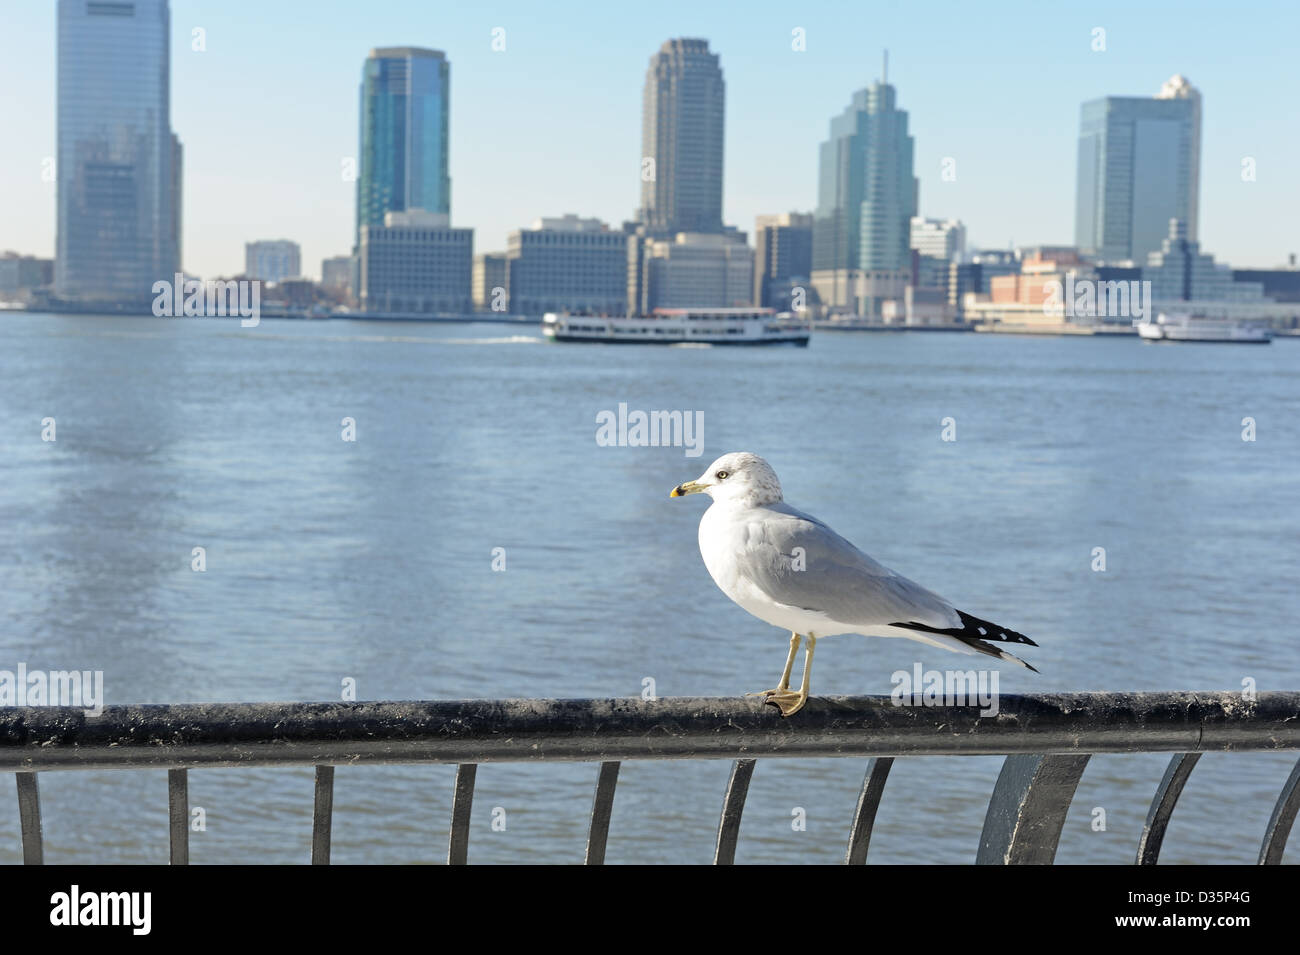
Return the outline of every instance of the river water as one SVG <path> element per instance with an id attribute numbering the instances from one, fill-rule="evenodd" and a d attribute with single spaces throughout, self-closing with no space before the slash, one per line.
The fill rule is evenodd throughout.
<path id="1" fill-rule="evenodd" d="M 1300 340 L 1256 348 L 932 333 L 817 333 L 808 350 L 547 345 L 534 326 L 267 320 L 248 330 L 231 321 L 14 314 L 0 317 L 0 668 L 103 670 L 106 702 L 338 700 L 348 680 L 360 699 L 638 696 L 649 678 L 659 696 L 731 696 L 775 684 L 789 636 L 747 615 L 715 589 L 697 553 L 696 528 L 705 499 L 669 500 L 667 491 L 730 449 L 762 453 L 780 474 L 789 501 L 827 521 L 873 556 L 971 611 L 1035 638 L 1024 655 L 1043 672 L 1001 670 L 1002 693 L 1068 690 L 1300 690 Z M 167 861 L 165 772 L 45 773 L 40 777 L 47 863 Z M 470 847 L 471 862 L 581 862 L 595 765 L 480 766 Z M 355 767 L 337 770 L 332 859 L 341 863 L 444 861 L 454 767 Z M 871 862 L 965 862 L 973 858 L 999 757 L 899 759 L 888 782 L 871 845 Z M 760 760 L 745 811 L 737 862 L 840 862 L 865 760 Z M 307 861 L 313 774 L 306 768 L 191 771 L 190 805 L 204 809 L 206 830 L 190 834 L 194 863 Z M 721 760 L 624 763 L 610 833 L 608 862 L 708 862 L 730 763 Z M 1208 754 L 1197 767 L 1170 825 L 1162 862 L 1251 862 L 1295 754 Z M 1130 862 L 1166 755 L 1119 755 L 1092 758 L 1063 832 L 1059 863 Z M 895 670 L 966 668 L 971 660 L 905 641 L 843 636 L 819 644 L 814 694 L 890 693 Z M 680 410 L 703 423 L 699 446 L 626 447 L 597 442 L 597 417 L 623 404 L 631 411 Z M 21 860 L 13 783 L 0 781 L 0 863 Z M 55 441 L 42 440 L 44 418 L 54 418 Z"/>

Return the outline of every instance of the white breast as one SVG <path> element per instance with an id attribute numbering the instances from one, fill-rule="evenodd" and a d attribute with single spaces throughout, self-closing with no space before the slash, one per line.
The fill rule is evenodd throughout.
<path id="1" fill-rule="evenodd" d="M 739 574 L 736 557 L 749 543 L 751 535 L 759 533 L 758 527 L 736 519 L 734 513 L 724 503 L 716 502 L 704 513 L 699 526 L 699 547 L 706 567 L 717 586 L 732 600 L 754 616 L 770 624 L 803 634 L 813 632 L 822 635 L 846 632 L 847 628 L 831 624 L 825 614 L 776 602 Z"/>

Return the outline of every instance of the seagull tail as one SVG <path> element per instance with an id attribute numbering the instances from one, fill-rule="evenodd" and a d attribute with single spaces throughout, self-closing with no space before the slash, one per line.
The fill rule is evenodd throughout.
<path id="1" fill-rule="evenodd" d="M 981 652 L 996 656 L 1006 661 L 1015 663 L 1035 673 L 1041 672 L 1032 665 L 1015 655 L 982 641 L 965 641 L 972 646 L 977 646 Z"/>
<path id="2" fill-rule="evenodd" d="M 957 611 L 962 627 L 940 629 L 913 622 L 892 624 L 893 627 L 905 628 L 919 633 L 941 635 L 970 649 L 965 652 L 978 652 L 1020 665 L 1033 672 L 1038 673 L 1037 668 L 1015 655 L 988 642 L 992 641 L 1037 646 L 1035 642 L 1023 634 L 999 626 L 989 621 L 975 617 L 961 611 Z M 949 645 L 948 649 L 958 649 Z"/>
<path id="3" fill-rule="evenodd" d="M 954 640 L 976 652 L 996 657 L 1005 661 L 1014 663 L 1036 673 L 1040 672 L 1032 665 L 1015 655 L 983 640 L 953 636 Z"/>

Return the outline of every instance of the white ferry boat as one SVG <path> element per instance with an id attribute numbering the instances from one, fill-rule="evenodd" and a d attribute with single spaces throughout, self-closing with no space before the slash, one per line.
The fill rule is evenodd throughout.
<path id="1" fill-rule="evenodd" d="M 1149 341 L 1190 342 L 1269 343 L 1272 337 L 1272 330 L 1266 326 L 1251 324 L 1227 318 L 1211 318 L 1186 314 L 1161 314 L 1153 322 L 1148 316 L 1133 323 L 1140 337 Z"/>
<path id="2" fill-rule="evenodd" d="M 807 345 L 812 331 L 811 321 L 790 313 L 777 313 L 770 308 L 733 307 L 729 308 L 666 308 L 654 310 L 650 315 L 633 317 L 611 317 L 550 312 L 544 316 L 542 327 L 545 337 L 558 342 L 593 342 L 676 345 L 747 345 L 780 344 Z"/>

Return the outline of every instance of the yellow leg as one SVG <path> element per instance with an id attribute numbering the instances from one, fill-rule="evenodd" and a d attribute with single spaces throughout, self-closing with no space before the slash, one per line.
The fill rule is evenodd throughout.
<path id="1" fill-rule="evenodd" d="M 766 702 L 775 704 L 780 710 L 783 717 L 788 717 L 799 711 L 805 704 L 809 695 L 811 667 L 817 638 L 811 633 L 806 636 L 808 641 L 805 652 L 805 663 L 800 692 L 796 693 L 788 689 L 788 677 L 795 646 L 792 640 L 791 656 L 783 682 L 784 686 L 775 690 L 765 691 Z"/>
<path id="2" fill-rule="evenodd" d="M 801 639 L 799 634 L 792 632 L 790 640 L 790 647 L 789 652 L 781 680 L 777 688 L 773 689 L 746 694 L 746 696 L 764 696 L 787 691 L 794 661 Z"/>

